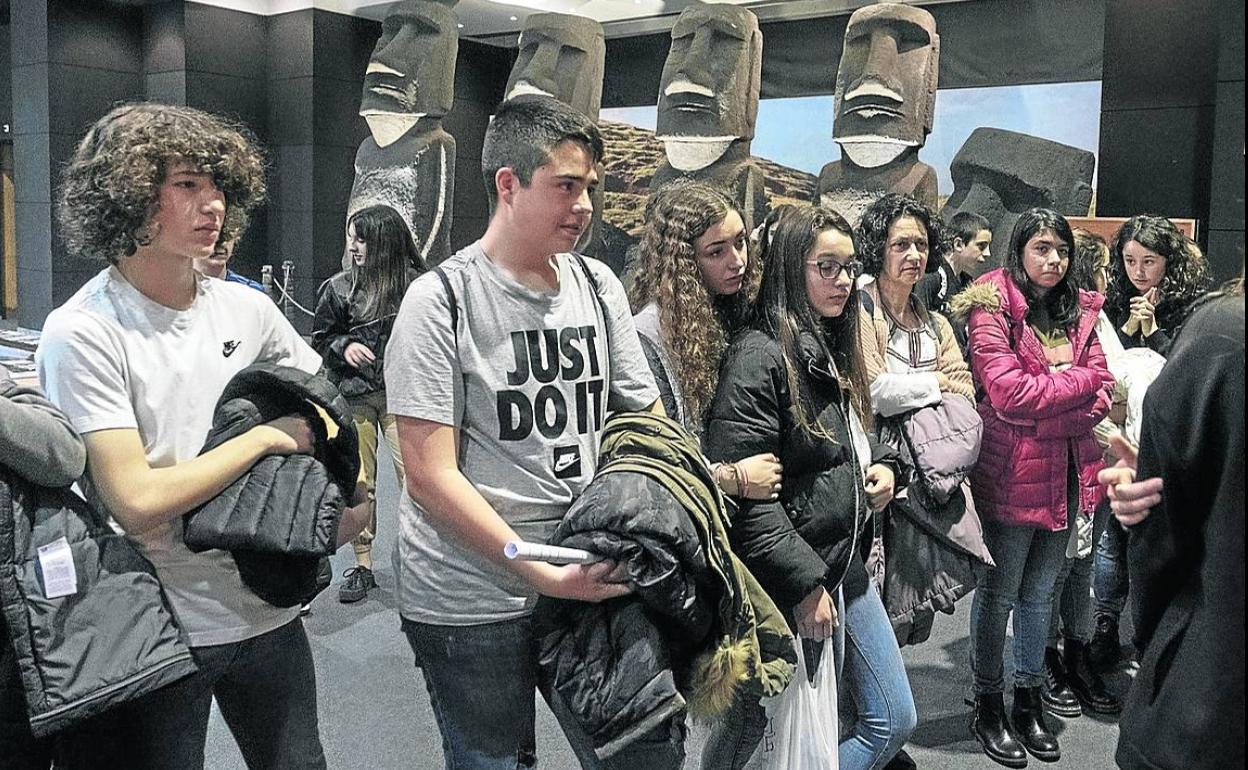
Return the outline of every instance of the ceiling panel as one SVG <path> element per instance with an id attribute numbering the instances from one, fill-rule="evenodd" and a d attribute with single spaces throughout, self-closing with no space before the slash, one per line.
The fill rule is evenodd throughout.
<path id="1" fill-rule="evenodd" d="M 607 37 L 623 37 L 669 30 L 678 13 L 698 0 L 459 0 L 455 5 L 455 11 L 460 20 L 462 36 L 498 45 L 514 46 L 516 36 L 528 14 L 538 12 L 557 12 L 583 15 L 603 23 Z M 315 7 L 319 9 L 380 20 L 395 0 L 196 0 L 201 3 L 268 15 Z M 860 7 L 872 4 L 870 0 L 717 0 L 747 7 L 754 11 L 761 21 L 789 20 L 847 14 Z M 927 5 L 963 0 L 917 0 L 906 4 Z"/>

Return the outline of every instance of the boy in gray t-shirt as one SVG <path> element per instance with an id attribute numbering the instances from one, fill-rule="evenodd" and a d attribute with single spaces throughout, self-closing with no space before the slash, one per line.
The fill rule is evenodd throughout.
<path id="1" fill-rule="evenodd" d="M 538 676 L 537 641 L 529 615 L 538 594 L 595 602 L 629 593 L 610 563 L 564 566 L 504 560 L 503 544 L 516 538 L 544 542 L 595 472 L 600 429 L 608 411 L 662 409 L 634 328 L 622 285 L 604 265 L 569 253 L 592 214 L 590 198 L 603 148 L 594 123 L 551 98 L 524 97 L 502 105 L 487 131 L 482 162 L 486 184 L 495 201 L 486 235 L 413 283 L 402 302 L 385 355 L 388 409 L 397 416 L 407 493 L 402 496 L 395 562 L 402 623 L 437 711 L 447 767 L 529 768 L 535 761 L 534 694 Z M 655 737 L 600 762 L 560 702 L 550 703 L 584 767 L 678 767 L 684 756 L 680 726 L 660 725 Z"/>

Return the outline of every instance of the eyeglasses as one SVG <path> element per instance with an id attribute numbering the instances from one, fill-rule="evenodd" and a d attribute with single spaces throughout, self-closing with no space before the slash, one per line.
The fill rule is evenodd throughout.
<path id="1" fill-rule="evenodd" d="M 841 263 L 834 260 L 823 260 L 805 263 L 817 267 L 820 278 L 824 280 L 836 280 L 843 271 L 852 281 L 863 273 L 864 264 L 860 261 L 856 260 L 845 263 Z"/>

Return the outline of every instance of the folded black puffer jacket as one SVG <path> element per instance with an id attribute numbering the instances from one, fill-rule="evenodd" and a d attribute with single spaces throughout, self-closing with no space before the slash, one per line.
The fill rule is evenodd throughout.
<path id="1" fill-rule="evenodd" d="M 15 652 L 31 730 L 36 737 L 46 736 L 196 672 L 189 649 L 182 643 L 151 564 L 121 535 L 115 534 L 97 512 L 66 488 L 55 489 L 34 485 L 0 465 L 0 598 L 7 634 L 0 644 L 11 645 Z M 76 582 L 75 594 L 48 599 L 38 549 L 64 540 L 72 555 Z"/>
<path id="2" fill-rule="evenodd" d="M 334 386 L 323 377 L 286 366 L 257 363 L 237 373 L 227 385 L 216 406 L 213 425 L 201 454 L 262 424 L 284 416 L 303 416 L 317 437 L 312 455 L 270 455 L 261 459 L 214 498 L 185 515 L 184 541 L 193 552 L 218 548 L 231 551 L 245 584 L 267 603 L 285 607 L 298 605 L 316 593 L 317 560 L 336 551 L 338 526 L 342 511 L 354 490 L 359 472 L 357 437 L 349 406 Z M 314 405 L 323 408 L 337 429 L 331 438 L 325 421 Z"/>
<path id="3" fill-rule="evenodd" d="M 656 415 L 628 413 L 613 416 L 604 427 L 598 473 L 561 522 L 551 542 L 600 554 L 626 564 L 634 594 L 598 604 L 541 598 L 535 616 L 541 646 L 540 665 L 544 684 L 557 692 L 591 739 L 599 758 L 610 756 L 670 718 L 688 712 L 701 717 L 716 717 L 729 707 L 741 686 L 758 696 L 779 694 L 791 679 L 794 660 L 791 636 L 780 612 L 729 549 L 722 498 L 694 440 L 677 422 Z"/>

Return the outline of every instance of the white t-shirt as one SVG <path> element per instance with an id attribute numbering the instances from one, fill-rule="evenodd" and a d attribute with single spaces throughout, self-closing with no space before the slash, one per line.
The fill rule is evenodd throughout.
<path id="1" fill-rule="evenodd" d="M 636 332 L 622 285 L 603 263 L 585 260 L 599 285 L 607 310 L 605 319 L 584 271 L 570 255 L 559 255 L 560 290 L 548 293 L 532 290 L 515 281 L 486 257 L 478 242 L 462 250 L 441 265 L 456 293 L 458 330 L 453 332 L 446 290 L 433 271 L 415 280 L 405 295 L 385 353 L 386 394 L 390 413 L 460 427 L 459 469 L 506 522 L 525 540 L 546 542 L 568 508 L 595 474 L 601 425 L 608 410 L 643 410 L 659 397 Z M 473 625 L 514 618 L 530 612 L 536 597 L 524 582 L 433 527 L 422 508 L 402 494 L 395 557 L 400 614 L 413 621 L 444 625 Z"/>
<path id="2" fill-rule="evenodd" d="M 244 285 L 200 277 L 197 295 L 190 309 L 178 311 L 153 302 L 132 286 L 114 266 L 101 271 L 47 318 L 35 359 L 40 380 L 50 400 L 64 411 L 80 434 L 109 429 L 137 428 L 151 467 L 168 467 L 198 456 L 210 429 L 217 400 L 234 374 L 256 362 L 272 362 L 315 373 L 321 361 L 267 297 Z M 156 568 L 178 623 L 193 647 L 242 641 L 281 626 L 295 617 L 299 608 L 277 608 L 261 600 L 243 584 L 232 557 L 221 549 L 194 554 L 182 542 L 182 517 L 133 539 Z"/>

